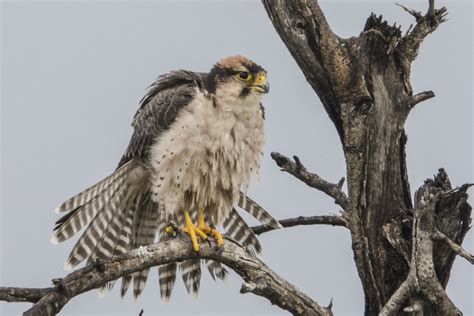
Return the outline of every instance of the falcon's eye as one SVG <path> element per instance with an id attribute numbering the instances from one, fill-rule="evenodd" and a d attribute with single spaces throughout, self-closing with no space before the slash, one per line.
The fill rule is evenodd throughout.
<path id="1" fill-rule="evenodd" d="M 252 76 L 249 72 L 243 71 L 238 73 L 237 78 L 243 81 L 249 81 L 252 77 Z"/>

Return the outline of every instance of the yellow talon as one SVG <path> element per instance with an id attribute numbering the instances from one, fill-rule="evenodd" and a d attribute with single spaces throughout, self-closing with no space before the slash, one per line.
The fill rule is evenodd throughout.
<path id="1" fill-rule="evenodd" d="M 215 229 L 211 229 L 211 234 L 216 240 L 218 248 L 219 247 L 223 245 L 224 241 L 221 233 Z"/>
<path id="2" fill-rule="evenodd" d="M 170 225 L 165 228 L 165 232 L 171 235 L 173 235 L 175 231 L 174 230 L 173 226 Z"/>
<path id="3" fill-rule="evenodd" d="M 218 246 L 221 246 L 223 243 L 223 238 L 221 233 L 215 229 L 206 224 L 204 220 L 204 215 L 202 210 L 198 210 L 198 221 L 197 225 L 194 225 L 188 212 L 186 210 L 184 213 L 184 227 L 181 229 L 190 236 L 192 242 L 193 248 L 198 253 L 200 248 L 197 237 L 199 237 L 203 240 L 206 240 L 210 234 L 216 241 Z M 171 234 L 175 231 L 171 225 L 166 227 L 166 232 Z"/>
<path id="4" fill-rule="evenodd" d="M 214 237 L 217 243 L 217 246 L 220 247 L 223 243 L 223 238 L 221 233 L 215 229 L 206 224 L 204 220 L 204 215 L 202 210 L 198 210 L 198 224 L 197 229 L 204 233 L 205 234 L 209 234 Z"/>
<path id="5" fill-rule="evenodd" d="M 187 233 L 190 237 L 192 242 L 193 248 L 196 252 L 199 252 L 200 247 L 199 246 L 196 235 L 196 228 L 194 224 L 193 224 L 188 212 L 186 211 L 185 210 L 184 215 L 185 224 L 182 230 Z M 199 236 L 202 231 L 201 231 L 199 234 L 198 232 Z"/>

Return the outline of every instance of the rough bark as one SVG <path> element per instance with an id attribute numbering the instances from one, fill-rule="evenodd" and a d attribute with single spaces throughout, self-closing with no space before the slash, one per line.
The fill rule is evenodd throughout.
<path id="1" fill-rule="evenodd" d="M 405 153 L 406 136 L 404 126 L 411 109 L 417 104 L 434 96 L 432 90 L 413 94 L 410 82 L 410 69 L 423 39 L 445 21 L 447 8 L 435 9 L 433 1 L 429 1 L 429 8 L 425 15 L 403 6 L 402 7 L 416 18 L 416 25 L 404 35 L 396 25 L 390 25 L 380 16 L 370 15 L 360 36 L 343 39 L 332 32 L 317 1 L 303 0 L 261 0 L 275 28 L 305 75 L 306 79 L 317 94 L 339 133 L 346 161 L 348 196 L 343 205 L 351 234 L 354 257 L 365 295 L 365 314 L 376 315 L 398 289 L 410 272 L 412 243 L 411 232 L 413 208 L 408 180 Z M 468 230 L 470 211 L 465 190 L 457 190 L 443 196 L 438 202 L 434 218 L 435 226 L 459 246 Z M 442 287 L 446 286 L 456 253 L 445 243 L 435 242 L 433 258 L 436 273 Z M 443 314 L 443 310 L 426 299 L 419 303 L 434 314 Z M 294 172 L 302 169 L 297 166 L 299 160 L 295 159 L 295 168 L 282 167 L 288 172 L 301 179 L 301 172 Z M 328 193 L 328 188 L 336 188 L 330 185 L 312 186 L 334 197 L 339 206 L 337 195 Z M 437 175 L 446 179 L 445 185 L 451 188 L 446 174 L 443 170 Z M 274 157 L 278 165 L 282 166 L 281 157 Z"/>

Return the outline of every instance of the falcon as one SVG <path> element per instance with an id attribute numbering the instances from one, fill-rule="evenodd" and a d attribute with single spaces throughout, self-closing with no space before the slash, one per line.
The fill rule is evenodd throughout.
<path id="1" fill-rule="evenodd" d="M 69 269 L 86 260 L 88 264 L 98 259 L 105 259 L 154 242 L 157 235 L 160 242 L 173 237 L 177 227 L 188 236 L 194 250 L 199 253 L 200 242 L 212 237 L 220 247 L 224 241 L 220 228 L 252 252 L 259 254 L 261 247 L 254 233 L 235 209 L 237 205 L 248 212 L 265 225 L 277 228 L 282 227 L 273 217 L 245 194 L 253 175 L 258 177 L 264 141 L 264 108 L 261 103 L 262 96 L 270 91 L 266 71 L 254 62 L 242 56 L 231 56 L 218 61 L 207 74 L 182 70 L 172 71 L 159 77 L 149 88 L 142 100 L 132 122 L 133 132 L 130 142 L 115 171 L 109 176 L 61 204 L 56 211 L 66 214 L 56 222 L 52 242 L 57 243 L 65 241 L 87 226 L 66 260 L 65 268 Z M 201 275 L 201 259 L 194 259 L 179 263 L 183 280 L 188 292 L 198 293 Z M 159 267 L 160 292 L 163 300 L 169 300 L 176 279 L 177 263 L 171 263 Z M 133 280 L 133 293 L 136 298 L 141 294 L 150 270 L 143 270 L 122 278 L 121 295 L 125 294 Z M 213 278 L 225 279 L 227 272 L 220 263 L 208 260 L 205 264 Z"/>

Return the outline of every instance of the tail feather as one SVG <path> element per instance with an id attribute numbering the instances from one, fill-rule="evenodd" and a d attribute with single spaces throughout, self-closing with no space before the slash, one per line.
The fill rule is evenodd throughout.
<path id="1" fill-rule="evenodd" d="M 125 179 L 119 178 L 102 191 L 100 195 L 96 196 L 85 204 L 80 206 L 64 216 L 64 217 L 57 221 L 55 229 L 56 231 L 51 240 L 56 243 L 62 242 L 72 237 L 95 217 L 97 213 L 98 213 L 107 206 L 111 199 L 118 190 L 118 189 L 123 187 Z"/>
<path id="2" fill-rule="evenodd" d="M 201 275 L 201 259 L 194 259 L 192 260 L 188 260 L 180 264 L 180 269 L 182 274 L 182 278 L 188 293 L 193 293 L 193 295 L 197 296 L 199 291 Z"/>
<path id="3" fill-rule="evenodd" d="M 76 244 L 70 254 L 65 264 L 65 268 L 67 269 L 75 266 L 91 255 L 96 245 L 100 240 L 113 216 L 126 193 L 128 186 L 122 186 L 117 192 L 112 195 L 107 206 L 100 211 L 94 218 Z"/>
<path id="4" fill-rule="evenodd" d="M 134 190 L 129 190 L 127 195 L 124 199 L 120 208 L 110 224 L 101 242 L 97 244 L 95 251 L 89 256 L 88 265 L 93 258 L 105 258 L 122 254 L 129 250 L 129 237 L 131 230 L 131 226 L 135 209 L 137 196 L 133 196 L 138 193 Z M 116 281 L 112 281 L 99 289 L 99 296 L 105 296 L 105 290 L 112 290 Z M 124 295 L 128 287 L 122 290 Z"/>
<path id="5" fill-rule="evenodd" d="M 175 263 L 171 263 L 169 264 L 163 265 L 158 268 L 159 274 L 160 293 L 162 301 L 166 302 L 170 299 L 174 285 L 176 280 L 176 276 L 177 264 Z"/>
<path id="6" fill-rule="evenodd" d="M 246 211 L 254 217 L 263 224 L 270 227 L 277 229 L 283 226 L 264 209 L 258 204 L 250 198 L 244 194 L 245 193 L 240 192 L 240 197 L 238 203 L 239 207 Z"/>
<path id="7" fill-rule="evenodd" d="M 117 238 L 121 232 L 121 226 L 125 222 L 125 218 L 127 210 L 127 207 L 129 204 L 130 197 L 133 192 L 132 190 L 128 190 L 125 197 L 120 201 L 120 205 L 118 207 L 115 211 L 115 214 L 110 214 L 112 215 L 111 219 L 108 223 L 100 239 L 97 243 L 89 258 L 87 263 L 89 263 L 95 258 L 105 259 L 113 256 L 117 245 L 118 240 Z"/>
<path id="8" fill-rule="evenodd" d="M 256 253 L 260 253 L 262 249 L 260 243 L 258 239 L 251 229 L 234 208 L 229 215 L 227 219 L 224 219 L 223 226 L 227 233 L 230 237 L 236 240 L 243 245 L 249 250 Z"/>
<path id="9" fill-rule="evenodd" d="M 169 302 L 174 286 L 176 279 L 177 263 L 169 263 L 158 267 L 159 278 L 160 292 L 161 298 L 163 302 Z M 164 210 L 160 210 L 159 215 L 159 238 L 160 242 L 165 241 L 170 239 L 170 237 L 165 231 L 165 227 L 169 224 L 171 220 L 177 222 L 177 218 L 170 219 Z"/>
<path id="10" fill-rule="evenodd" d="M 141 294 L 145 286 L 149 273 L 150 269 L 145 269 L 138 272 L 136 272 L 132 274 L 133 280 L 133 295 L 136 300 Z"/>
<path id="11" fill-rule="evenodd" d="M 71 211 L 85 204 L 101 193 L 105 189 L 112 183 L 118 179 L 126 175 L 134 165 L 131 163 L 127 163 L 117 170 L 112 174 L 96 184 L 90 187 L 84 191 L 69 199 L 60 205 L 56 210 L 58 212 L 62 212 Z"/>
<path id="12" fill-rule="evenodd" d="M 243 245 L 249 251 L 256 254 L 260 253 L 262 249 L 260 243 L 255 235 L 251 229 L 241 217 L 238 213 L 234 207 L 230 213 L 228 218 L 223 221 L 223 226 L 229 236 L 237 241 Z M 211 276 L 215 281 L 216 277 L 222 280 L 225 280 L 228 274 L 228 272 L 221 263 L 210 260 L 206 261 L 208 270 Z"/>
<path id="13" fill-rule="evenodd" d="M 130 199 L 129 203 L 120 234 L 117 237 L 117 242 L 116 246 L 114 250 L 114 256 L 122 254 L 128 251 L 131 247 L 132 231 L 132 227 L 134 216 L 138 210 L 140 205 L 142 194 L 138 193 L 133 199 Z M 122 298 L 123 298 L 127 291 L 132 280 L 132 275 L 127 275 L 122 278 L 120 294 Z"/>
<path id="14" fill-rule="evenodd" d="M 216 281 L 216 277 L 222 280 L 226 279 L 228 275 L 228 271 L 225 269 L 221 263 L 211 260 L 206 260 L 206 262 L 207 268 L 211 276 Z"/>
<path id="15" fill-rule="evenodd" d="M 143 216 L 139 216 L 135 226 L 133 232 L 136 237 L 135 242 L 135 246 L 137 247 L 153 243 L 155 238 L 158 227 L 158 211 L 156 206 L 151 200 L 149 196 L 147 196 L 144 201 L 144 212 Z M 142 292 L 146 282 L 149 272 L 149 268 L 144 270 L 140 271 L 133 274 L 133 294 L 136 299 Z"/>
<path id="16" fill-rule="evenodd" d="M 120 293 L 121 297 L 123 298 L 128 290 L 129 287 L 132 280 L 132 275 L 127 275 L 123 277 L 122 278 Z"/>
<path id="17" fill-rule="evenodd" d="M 120 232 L 117 236 L 117 240 L 113 255 L 116 256 L 125 253 L 131 249 L 132 227 L 134 215 L 138 211 L 140 204 L 141 197 L 141 193 L 134 193 L 137 195 L 133 198 L 130 198 L 126 207 L 126 212 L 125 210 Z"/>

